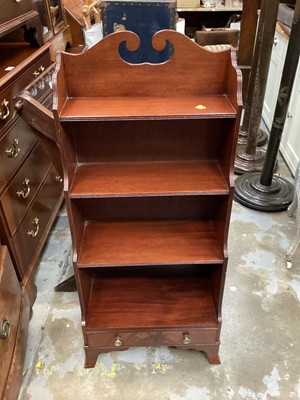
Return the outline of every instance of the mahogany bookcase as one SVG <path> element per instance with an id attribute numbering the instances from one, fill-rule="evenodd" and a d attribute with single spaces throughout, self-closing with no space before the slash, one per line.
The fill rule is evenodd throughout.
<path id="1" fill-rule="evenodd" d="M 172 47 L 170 59 L 160 64 L 129 64 L 120 58 L 118 50 L 121 43 L 125 42 L 128 50 L 133 51 L 139 47 L 139 39 L 133 32 L 125 31 L 111 34 L 83 54 L 59 53 L 54 81 L 54 112 L 64 172 L 64 190 L 72 238 L 74 267 L 82 314 L 82 325 L 86 358 L 85 367 L 94 367 L 99 353 L 139 346 L 171 346 L 204 351 L 210 363 L 219 363 L 222 297 L 228 256 L 227 238 L 233 194 L 233 164 L 241 111 L 241 74 L 236 64 L 234 51 L 210 52 L 202 48 L 183 35 L 172 30 L 164 30 L 153 35 L 153 48 L 162 51 L 168 40 Z"/>

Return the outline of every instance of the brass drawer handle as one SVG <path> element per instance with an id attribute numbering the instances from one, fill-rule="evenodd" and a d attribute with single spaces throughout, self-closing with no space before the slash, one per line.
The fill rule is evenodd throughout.
<path id="1" fill-rule="evenodd" d="M 8 158 L 15 158 L 19 155 L 20 151 L 20 149 L 18 145 L 19 143 L 19 139 L 17 138 L 15 139 L 14 139 L 12 144 L 12 148 L 7 148 L 5 151 L 6 154 Z"/>
<path id="2" fill-rule="evenodd" d="M 35 217 L 32 223 L 34 227 L 33 229 L 28 231 L 27 233 L 29 237 L 35 238 L 37 235 L 39 231 L 39 219 L 36 217 Z"/>
<path id="3" fill-rule="evenodd" d="M 9 105 L 9 101 L 6 99 L 4 99 L 1 103 L 0 115 L 0 119 L 3 120 L 4 120 L 8 117 L 10 113 L 8 105 Z M 4 113 L 2 109 L 2 108 L 4 108 Z"/>
<path id="4" fill-rule="evenodd" d="M 0 338 L 4 340 L 8 338 L 10 334 L 10 324 L 8 320 L 4 318 L 1 322 L 0 331 Z"/>
<path id="5" fill-rule="evenodd" d="M 122 346 L 122 338 L 120 337 L 116 337 L 114 344 L 114 346 L 118 347 Z"/>
<path id="6" fill-rule="evenodd" d="M 190 344 L 191 340 L 190 341 L 190 336 L 188 334 L 184 334 L 183 337 L 183 344 L 187 345 Z"/>
<path id="7" fill-rule="evenodd" d="M 58 175 L 55 177 L 56 182 L 60 182 L 59 183 L 63 181 L 62 177 Z"/>
<path id="8" fill-rule="evenodd" d="M 29 182 L 30 182 L 28 178 L 25 178 L 24 183 L 23 181 L 24 188 L 17 191 L 16 193 L 18 197 L 23 197 L 21 198 L 25 199 L 27 198 L 29 194 L 31 189 L 30 190 Z"/>
<path id="9" fill-rule="evenodd" d="M 45 67 L 41 65 L 38 69 L 39 70 L 34 71 L 33 74 L 35 78 L 39 76 L 45 69 Z"/>

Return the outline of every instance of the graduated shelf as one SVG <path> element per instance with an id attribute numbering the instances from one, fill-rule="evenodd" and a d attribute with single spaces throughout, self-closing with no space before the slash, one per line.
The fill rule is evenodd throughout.
<path id="1" fill-rule="evenodd" d="M 163 274 L 159 268 L 150 273 L 144 272 L 127 273 L 105 274 L 94 278 L 91 293 L 87 318 L 87 329 L 130 329 L 135 328 L 139 329 L 148 328 L 162 329 L 178 327 L 217 327 L 217 315 L 214 304 L 209 278 L 205 275 L 185 273 L 185 270 L 180 274 L 173 273 Z"/>
<path id="2" fill-rule="evenodd" d="M 170 265 L 224 263 L 223 248 L 217 240 L 213 221 L 166 220 L 148 221 L 108 222 L 87 222 L 78 256 L 77 264 L 78 268 L 86 267 L 129 266 Z"/>
<path id="3" fill-rule="evenodd" d="M 68 121 L 95 120 L 99 121 L 104 120 L 166 119 L 173 119 L 230 118 L 236 118 L 236 111 L 226 95 L 216 95 L 214 96 L 184 97 L 180 98 L 168 97 L 113 97 L 67 98 L 60 115 L 61 122 Z"/>
<path id="4" fill-rule="evenodd" d="M 70 192 L 70 198 L 91 197 L 119 197 L 173 195 L 224 194 L 228 194 L 228 186 L 222 173 L 219 163 L 216 161 L 177 161 L 173 162 L 131 162 L 99 163 L 79 165 L 76 172 Z"/>

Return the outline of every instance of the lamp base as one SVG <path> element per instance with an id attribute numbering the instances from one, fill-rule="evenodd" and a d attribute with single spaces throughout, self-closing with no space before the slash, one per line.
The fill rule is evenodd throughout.
<path id="1" fill-rule="evenodd" d="M 260 128 L 258 132 L 257 145 L 259 147 L 263 146 L 268 140 L 268 135 L 264 130 Z M 248 132 L 243 130 L 240 130 L 238 138 L 238 144 L 242 145 L 246 145 L 247 143 Z"/>
<path id="2" fill-rule="evenodd" d="M 292 183 L 281 177 L 274 175 L 270 186 L 265 186 L 261 184 L 261 173 L 257 172 L 242 175 L 235 180 L 235 189 L 234 196 L 235 200 L 247 207 L 250 208 L 261 211 L 269 211 L 269 212 L 286 210 L 291 203 L 293 199 L 294 188 Z"/>
<path id="3" fill-rule="evenodd" d="M 251 155 L 246 152 L 246 145 L 242 145 L 237 147 L 236 156 L 234 164 L 234 172 L 237 174 L 243 174 L 249 172 L 257 172 L 262 171 L 266 154 L 266 150 L 257 148 L 256 147 L 255 154 Z"/>

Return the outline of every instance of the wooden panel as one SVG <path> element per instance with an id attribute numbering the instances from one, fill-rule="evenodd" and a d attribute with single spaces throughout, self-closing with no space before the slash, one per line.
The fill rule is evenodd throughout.
<path id="1" fill-rule="evenodd" d="M 138 48 L 139 42 L 137 35 L 128 31 L 114 33 L 108 36 L 84 53 L 80 55 L 62 53 L 62 60 L 66 76 L 73 78 L 66 81 L 67 97 L 71 98 L 86 97 L 123 97 L 127 100 L 130 96 L 164 98 L 170 99 L 179 98 L 184 102 L 186 97 L 201 97 L 207 95 L 225 95 L 227 88 L 227 80 L 229 75 L 237 76 L 237 71 L 231 64 L 231 50 L 216 53 L 207 51 L 193 42 L 185 36 L 171 30 L 157 32 L 153 37 L 153 47 L 158 50 L 164 49 L 167 40 L 171 42 L 175 49 L 170 60 L 160 64 L 128 64 L 120 58 L 118 51 L 120 43 L 126 41 L 127 48 L 132 51 Z M 201 73 L 195 73 L 197 66 L 201 66 Z M 85 76 L 93 76 L 92 80 L 87 80 Z M 57 82 L 61 81 L 59 75 Z M 81 110 L 83 116 L 85 111 Z M 62 61 L 58 60 L 58 65 Z M 128 112 L 128 117 L 132 114 Z"/>
<path id="2" fill-rule="evenodd" d="M 70 197 L 88 197 L 141 196 L 164 195 L 176 195 L 180 194 L 184 195 L 203 194 L 228 194 L 228 189 L 220 168 L 217 162 L 170 162 L 142 163 L 138 162 L 134 163 L 115 163 L 87 164 L 78 168 L 70 192 Z"/>
<path id="3" fill-rule="evenodd" d="M 209 195 L 177 196 L 171 195 L 169 196 L 141 196 L 126 197 L 86 198 L 72 199 L 72 212 L 77 211 L 76 215 L 78 219 L 81 216 L 82 225 L 86 220 L 94 221 L 95 220 L 108 222 L 113 220 L 117 221 L 140 220 L 169 220 L 180 219 L 187 220 L 191 219 L 198 220 L 216 220 L 217 216 L 224 222 L 226 214 L 223 209 L 222 204 L 227 204 L 228 199 L 227 195 Z"/>
<path id="4" fill-rule="evenodd" d="M 72 151 L 76 153 L 77 163 L 86 163 L 132 161 L 168 161 L 191 160 L 213 160 L 220 159 L 225 150 L 221 143 L 229 141 L 232 147 L 232 142 L 229 138 L 235 125 L 235 119 L 207 119 L 203 120 L 149 120 L 145 121 L 139 120 L 133 121 L 117 121 L 64 123 L 65 134 L 72 145 Z"/>
<path id="5" fill-rule="evenodd" d="M 89 223 L 87 224 L 80 252 L 78 258 L 78 266 L 96 266 L 94 267 L 121 265 L 125 266 L 132 265 L 147 265 L 151 264 L 156 265 L 198 263 L 222 263 L 223 259 L 222 250 L 217 242 L 213 224 L 212 222 L 192 221 L 143 221 L 141 222 L 133 222 Z"/>

